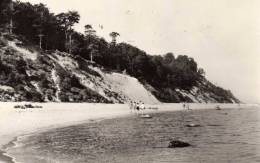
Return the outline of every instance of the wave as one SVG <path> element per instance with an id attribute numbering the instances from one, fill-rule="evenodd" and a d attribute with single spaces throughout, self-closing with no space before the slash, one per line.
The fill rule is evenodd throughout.
<path id="1" fill-rule="evenodd" d="M 17 141 L 20 139 L 17 137 L 14 138 L 14 139 L 7 144 L 2 147 L 2 149 L 0 149 L 0 163 L 18 163 L 15 159 L 15 157 L 14 157 L 7 152 L 8 149 L 11 148 L 15 147 L 17 145 Z"/>

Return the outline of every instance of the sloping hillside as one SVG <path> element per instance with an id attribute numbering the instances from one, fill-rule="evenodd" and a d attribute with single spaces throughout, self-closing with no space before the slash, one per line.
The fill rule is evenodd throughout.
<path id="1" fill-rule="evenodd" d="M 73 58 L 70 54 L 57 51 L 51 52 L 40 52 L 39 50 L 27 47 L 20 41 L 15 38 L 9 38 L 1 37 L 0 40 L 0 58 L 0 69 L 1 67 L 0 76 L 0 101 L 42 101 L 46 102 L 50 101 L 63 102 L 90 102 L 121 103 L 131 101 L 141 101 L 147 103 L 160 103 L 149 91 L 147 91 L 144 87 L 137 79 L 126 75 L 114 72 L 104 72 L 101 67 L 93 66 L 93 64 L 81 58 Z"/>
<path id="2" fill-rule="evenodd" d="M 163 102 L 173 102 L 171 101 L 178 102 L 185 102 L 206 103 L 240 103 L 240 102 L 236 97 L 235 98 L 231 92 L 220 87 L 218 87 L 214 85 L 210 82 L 204 78 L 202 82 L 199 82 L 197 86 L 194 86 L 191 90 L 177 89 L 174 90 L 170 89 L 165 89 L 155 90 L 153 87 L 152 91 L 158 99 Z"/>
<path id="3" fill-rule="evenodd" d="M 0 37 L 0 101 L 37 101 L 46 102 L 50 101 L 61 102 L 92 102 L 115 103 L 123 103 L 131 101 L 143 102 L 153 104 L 161 102 L 180 102 L 184 101 L 191 102 L 239 102 L 231 93 L 217 87 L 205 80 L 189 91 L 182 90 L 178 89 L 174 90 L 163 90 L 157 89 L 146 83 L 144 85 L 135 78 L 123 73 L 109 71 L 80 57 L 76 57 L 64 52 L 54 51 L 42 51 L 21 41 L 15 36 L 6 35 Z"/>

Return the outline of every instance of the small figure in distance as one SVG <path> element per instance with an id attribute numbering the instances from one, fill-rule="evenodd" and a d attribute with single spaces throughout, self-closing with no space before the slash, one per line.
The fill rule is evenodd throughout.
<path id="1" fill-rule="evenodd" d="M 182 104 L 184 111 L 186 107 L 186 106 L 185 102 L 184 101 L 183 106 Z"/>
<path id="2" fill-rule="evenodd" d="M 142 102 L 140 106 L 140 110 L 142 111 L 142 116 L 144 114 L 145 106 L 143 102 Z"/>
<path id="3" fill-rule="evenodd" d="M 187 110 L 191 110 L 189 104 L 188 103 L 186 104 Z"/>
<path id="4" fill-rule="evenodd" d="M 140 110 L 140 106 L 139 103 L 136 103 L 136 107 L 137 115 L 138 115 Z"/>
<path id="5" fill-rule="evenodd" d="M 216 110 L 221 110 L 221 108 L 218 104 L 216 107 Z"/>
<path id="6" fill-rule="evenodd" d="M 131 114 L 133 110 L 133 104 L 131 100 L 130 103 L 128 103 Z"/>
<path id="7" fill-rule="evenodd" d="M 133 109 L 134 113 L 138 114 L 137 109 L 137 103 L 135 101 L 131 104 L 133 104 Z"/>

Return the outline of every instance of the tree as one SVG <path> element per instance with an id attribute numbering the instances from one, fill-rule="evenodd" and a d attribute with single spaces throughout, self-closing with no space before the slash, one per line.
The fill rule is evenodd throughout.
<path id="1" fill-rule="evenodd" d="M 36 29 L 37 27 L 37 35 L 39 38 L 39 46 L 41 50 L 42 48 L 42 40 L 44 36 L 43 31 L 44 15 L 45 6 L 42 4 L 38 4 L 40 5 L 37 5 L 35 9 L 37 14 L 38 12 L 39 14 L 39 19 L 36 19 L 35 25 L 34 23 L 33 25 Z"/>
<path id="2" fill-rule="evenodd" d="M 204 69 L 200 68 L 198 70 L 198 74 L 202 77 L 206 76 L 205 75 L 205 73 Z"/>
<path id="3" fill-rule="evenodd" d="M 134 58 L 133 62 L 133 66 L 135 70 L 136 75 L 138 76 L 142 76 L 144 75 L 144 71 L 147 64 L 147 57 L 144 55 L 138 55 Z"/>
<path id="4" fill-rule="evenodd" d="M 13 14 L 14 10 L 13 1 L 11 0 L 9 4 L 8 10 L 9 22 L 9 27 L 8 25 L 9 33 L 12 34 L 13 32 L 13 27 L 14 29 L 13 24 L 13 16 L 14 12 Z"/>
<path id="5" fill-rule="evenodd" d="M 169 64 L 173 62 L 175 58 L 174 59 L 174 54 L 170 52 L 168 54 L 167 52 L 164 56 L 164 62 L 165 64 Z"/>
<path id="6" fill-rule="evenodd" d="M 15 1 L 17 2 L 14 2 L 14 9 L 13 20 L 15 27 L 13 31 L 16 34 L 22 35 L 28 40 L 33 43 L 37 43 L 39 46 L 41 43 L 41 47 L 47 49 L 58 49 L 62 51 L 64 51 L 65 50 L 63 42 L 60 40 L 65 40 L 64 37 L 64 28 L 61 27 L 57 19 L 53 13 L 50 13 L 48 8 L 43 4 L 37 4 L 33 5 L 29 3 L 24 3 L 19 1 Z"/>
<path id="7" fill-rule="evenodd" d="M 88 24 L 84 26 L 85 28 L 85 35 L 88 36 L 92 36 L 96 34 L 96 32 L 90 24 Z"/>
<path id="8" fill-rule="evenodd" d="M 105 39 L 97 37 L 96 32 L 90 24 L 85 25 L 85 33 L 80 33 L 73 30 L 74 24 L 79 22 L 79 14 L 74 11 L 70 11 L 56 15 L 50 12 L 46 6 L 42 4 L 33 5 L 28 2 L 26 3 L 18 1 L 4 0 L 0 0 L 0 25 L 12 32 L 21 36 L 30 43 L 39 44 L 40 48 L 44 48 L 50 50 L 68 51 L 68 52 L 77 54 L 78 56 L 74 58 L 80 58 L 89 59 L 92 63 L 93 61 L 109 69 L 126 70 L 129 74 L 139 78 L 148 83 L 159 90 L 166 90 L 179 88 L 187 90 L 191 88 L 204 79 L 204 72 L 202 69 L 198 69 L 197 64 L 194 59 L 184 55 L 180 55 L 176 58 L 173 53 L 168 53 L 164 55 L 151 56 L 137 47 L 124 43 L 117 44 L 117 39 L 120 33 L 114 32 L 109 33 L 112 39 L 110 45 Z M 167 91 L 163 91 L 162 94 L 167 93 Z M 104 26 L 98 26 L 102 29 Z"/>
<path id="9" fill-rule="evenodd" d="M 1 27 L 5 27 L 4 26 L 6 22 L 7 16 L 6 10 L 7 12 L 7 8 L 9 1 L 10 0 L 3 0 L 1 1 L 0 2 L 0 23 Z"/>
<path id="10" fill-rule="evenodd" d="M 94 44 L 90 44 L 88 48 L 89 48 L 90 52 L 90 60 L 93 64 L 94 60 L 95 55 L 96 56 L 99 56 L 98 49 L 97 51 L 98 47 Z"/>
<path id="11" fill-rule="evenodd" d="M 96 32 L 92 27 L 90 24 L 86 24 L 88 25 L 85 25 L 85 39 L 87 42 L 86 47 L 87 45 L 87 49 L 91 52 L 89 53 L 90 55 L 90 61 L 93 62 L 94 60 L 94 56 L 98 56 L 99 55 L 98 50 L 97 39 Z"/>
<path id="12" fill-rule="evenodd" d="M 2 0 L 0 3 L 0 22 L 1 26 L 5 26 L 5 24 L 10 34 L 14 33 L 13 32 L 13 20 L 14 8 L 12 0 Z"/>
<path id="13" fill-rule="evenodd" d="M 72 40 L 72 36 L 73 32 L 72 28 L 74 24 L 79 22 L 80 16 L 77 11 L 69 11 L 66 13 L 61 13 L 56 16 L 60 24 L 64 29 L 65 35 L 65 46 L 68 50 L 69 53 L 71 53 Z"/>
<path id="14" fill-rule="evenodd" d="M 116 39 L 119 35 L 120 37 L 120 34 L 116 32 L 112 32 L 111 31 L 110 36 L 112 39 L 112 44 L 115 45 L 116 45 Z"/>

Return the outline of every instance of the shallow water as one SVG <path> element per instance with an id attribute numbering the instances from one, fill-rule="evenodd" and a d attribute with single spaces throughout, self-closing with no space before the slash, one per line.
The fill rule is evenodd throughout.
<path id="1" fill-rule="evenodd" d="M 136 116 L 104 120 L 103 121 L 55 129 L 46 132 L 20 137 L 14 146 L 7 149 L 7 153 L 14 157 L 19 162 L 29 163 L 70 162 L 80 163 L 91 162 L 95 163 L 106 162 L 118 162 L 138 163 L 163 162 L 198 163 L 202 162 L 217 163 L 222 162 L 226 163 L 231 162 L 241 163 L 250 162 L 260 162 L 260 113 L 259 109 L 225 109 L 220 111 L 214 110 L 184 111 L 174 112 L 169 112 L 152 114 L 153 118 L 149 119 L 143 119 Z M 169 141 L 173 138 L 179 138 L 192 144 L 192 147 L 173 149 L 167 148 Z M 202 125 L 199 127 L 185 127 L 190 123 Z"/>

